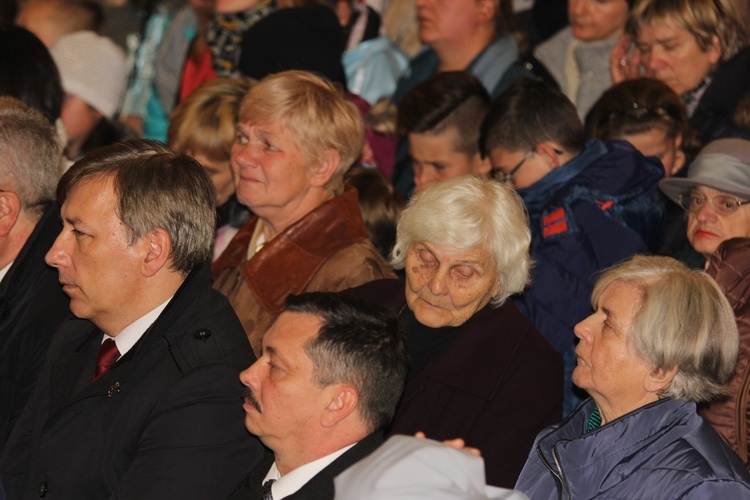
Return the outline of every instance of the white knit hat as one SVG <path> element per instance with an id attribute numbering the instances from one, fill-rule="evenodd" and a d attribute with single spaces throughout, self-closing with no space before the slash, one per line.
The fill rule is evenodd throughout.
<path id="1" fill-rule="evenodd" d="M 108 118 L 112 118 L 118 108 L 125 89 L 127 76 L 127 66 L 125 52 L 110 39 L 99 35 L 91 31 L 79 31 L 61 37 L 53 47 L 51 53 L 60 73 L 64 92 L 77 96 Z"/>

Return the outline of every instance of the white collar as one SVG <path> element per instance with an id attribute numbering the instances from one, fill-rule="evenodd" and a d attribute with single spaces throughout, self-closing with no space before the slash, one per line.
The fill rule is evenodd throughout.
<path id="1" fill-rule="evenodd" d="M 280 500 L 295 493 L 311 480 L 315 476 L 357 443 L 353 443 L 328 455 L 303 465 L 294 469 L 283 476 L 281 476 L 274 462 L 266 476 L 263 480 L 263 484 L 267 481 L 272 479 L 276 481 L 272 485 L 272 495 L 275 500 Z"/>
<path id="2" fill-rule="evenodd" d="M 0 270 L 0 283 L 2 280 L 6 275 L 10 268 L 14 262 L 15 261 L 11 261 L 11 262 L 1 269 Z"/>
<path id="3" fill-rule="evenodd" d="M 102 343 L 107 339 L 113 339 L 115 342 L 121 357 L 132 348 L 147 330 L 153 324 L 169 303 L 172 297 L 171 297 L 149 312 L 126 327 L 114 337 L 103 334 Z"/>

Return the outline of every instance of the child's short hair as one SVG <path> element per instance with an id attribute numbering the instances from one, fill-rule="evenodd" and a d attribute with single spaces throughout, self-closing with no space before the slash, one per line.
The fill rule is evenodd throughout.
<path id="1" fill-rule="evenodd" d="M 454 145 L 454 150 L 472 157 L 479 153 L 478 141 L 479 137 L 479 127 L 489 108 L 491 99 L 483 84 L 472 74 L 463 71 L 440 73 L 417 85 L 406 95 L 398 109 L 398 128 L 400 133 L 404 135 L 411 133 L 428 133 L 439 134 L 453 127 L 458 131 L 458 143 Z"/>
<path id="2" fill-rule="evenodd" d="M 558 143 L 567 152 L 577 155 L 584 148 L 585 138 L 583 127 L 573 103 L 561 92 L 540 80 L 528 78 L 522 78 L 513 83 L 505 92 L 498 97 L 482 124 L 480 138 L 480 148 L 483 156 L 487 156 L 494 148 L 501 147 L 509 151 L 530 151 L 540 143 L 547 141 Z"/>
<path id="3" fill-rule="evenodd" d="M 356 166 L 349 169 L 344 176 L 344 182 L 357 189 L 360 209 L 370 240 L 379 252 L 385 259 L 389 258 L 396 239 L 396 230 L 398 216 L 404 204 L 395 193 L 388 179 L 377 169 Z"/>

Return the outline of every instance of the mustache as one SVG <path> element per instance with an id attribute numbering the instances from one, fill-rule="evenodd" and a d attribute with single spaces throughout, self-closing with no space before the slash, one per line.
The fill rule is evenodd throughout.
<path id="1" fill-rule="evenodd" d="M 262 413 L 260 406 L 252 392 L 251 388 L 246 388 L 243 392 L 243 397 L 244 401 L 254 407 L 258 413 Z"/>

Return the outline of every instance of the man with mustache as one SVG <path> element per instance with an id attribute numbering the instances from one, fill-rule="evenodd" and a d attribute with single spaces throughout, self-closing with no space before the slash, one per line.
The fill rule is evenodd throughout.
<path id="1" fill-rule="evenodd" d="M 357 298 L 331 293 L 317 292 L 288 297 L 285 310 L 264 336 L 261 356 L 258 361 L 240 374 L 240 379 L 245 386 L 245 426 L 274 453 L 246 476 L 230 495 L 230 499 L 333 499 L 335 476 L 376 449 L 383 441 L 381 430 L 389 424 L 403 389 L 407 368 L 407 358 L 403 335 L 399 332 L 396 318 L 386 310 Z"/>
<path id="2" fill-rule="evenodd" d="M 20 417 L 0 460 L 0 478 L 9 498 L 161 498 L 200 499 L 225 497 L 246 466 L 262 459 L 261 445 L 243 430 L 237 402 L 241 389 L 236 374 L 255 359 L 242 327 L 226 298 L 211 289 L 209 268 L 215 221 L 215 191 L 207 174 L 194 159 L 177 154 L 156 142 L 133 141 L 96 150 L 85 157 L 64 174 L 58 187 L 63 228 L 46 256 L 47 263 L 57 269 L 63 290 L 70 298 L 70 310 L 76 317 L 63 323 L 51 342 L 34 394 Z"/>

